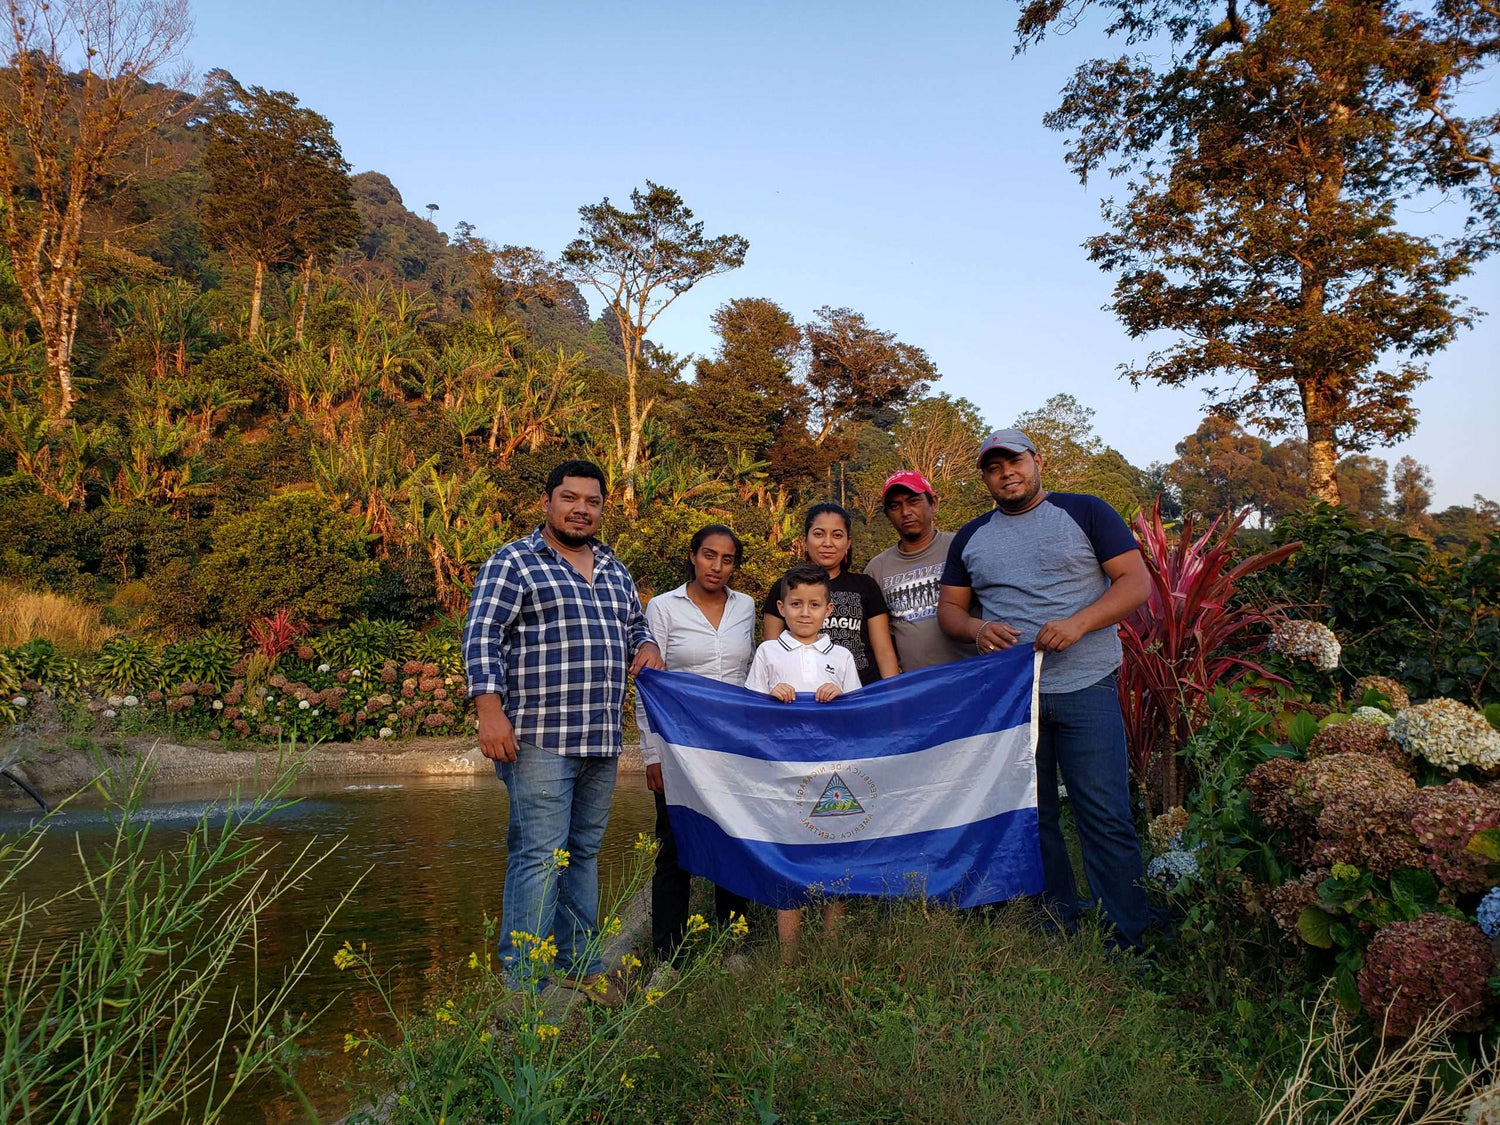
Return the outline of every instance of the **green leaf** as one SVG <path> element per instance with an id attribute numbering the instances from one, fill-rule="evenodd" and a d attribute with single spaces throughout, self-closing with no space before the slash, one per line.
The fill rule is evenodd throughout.
<path id="1" fill-rule="evenodd" d="M 1319 731 L 1318 721 L 1309 713 L 1305 711 L 1300 711 L 1293 716 L 1288 725 L 1288 741 L 1300 751 L 1305 752 L 1309 744 Z"/>
<path id="2" fill-rule="evenodd" d="M 1491 861 L 1500 861 L 1500 829 L 1491 828 L 1475 833 L 1466 846 L 1466 850 L 1476 853 Z"/>
<path id="3" fill-rule="evenodd" d="M 1236 1012 L 1241 1021 L 1249 1022 L 1254 1016 L 1255 1007 L 1253 1003 L 1247 999 L 1242 998 L 1236 1001 Z"/>
<path id="4" fill-rule="evenodd" d="M 1334 991 L 1336 1000 L 1349 1014 L 1356 1014 L 1360 1011 L 1362 1006 L 1354 973 L 1347 967 L 1340 967 L 1334 977 Z"/>
<path id="5" fill-rule="evenodd" d="M 1500 703 L 1491 703 L 1484 708 L 1482 713 L 1493 728 L 1500 730 Z"/>
<path id="6" fill-rule="evenodd" d="M 1309 944 L 1319 948 L 1330 949 L 1334 944 L 1331 932 L 1333 920 L 1329 914 L 1316 907 L 1307 907 L 1299 915 L 1297 925 L 1299 935 Z"/>
<path id="7" fill-rule="evenodd" d="M 1424 869 L 1403 868 L 1394 873 L 1390 880 L 1391 899 L 1405 921 L 1413 919 L 1437 906 L 1438 886 L 1432 873 Z"/>

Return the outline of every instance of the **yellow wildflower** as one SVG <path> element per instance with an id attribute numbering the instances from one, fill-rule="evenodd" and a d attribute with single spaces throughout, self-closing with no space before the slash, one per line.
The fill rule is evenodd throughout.
<path id="1" fill-rule="evenodd" d="M 709 925 L 701 914 L 692 914 L 687 920 L 687 936 L 694 936 L 707 930 Z"/>
<path id="2" fill-rule="evenodd" d="M 487 1045 L 493 1038 L 492 1033 L 488 1031 L 482 1031 L 479 1037 L 479 1042 L 483 1045 Z"/>
<path id="3" fill-rule="evenodd" d="M 536 942 L 528 952 L 528 957 L 539 965 L 550 965 L 558 955 L 558 948 L 552 936 Z"/>
<path id="4" fill-rule="evenodd" d="M 647 1006 L 653 1006 L 658 1002 L 665 997 L 666 993 L 662 990 L 648 988 L 645 997 L 645 1002 Z"/>
<path id="5" fill-rule="evenodd" d="M 749 928 L 747 920 L 743 914 L 733 915 L 733 919 L 728 927 L 730 935 L 735 939 L 740 939 L 748 934 Z"/>
<path id="6" fill-rule="evenodd" d="M 641 967 L 642 963 L 638 957 L 631 953 L 626 953 L 621 956 L 620 961 L 623 969 L 627 972 L 632 971 Z"/>
<path id="7" fill-rule="evenodd" d="M 471 951 L 468 961 L 468 968 L 471 970 L 475 970 L 479 968 L 479 963 L 477 953 Z"/>
<path id="8" fill-rule="evenodd" d="M 519 946 L 524 944 L 537 942 L 539 939 L 534 935 L 526 931 L 512 930 L 510 936 L 512 943 Z"/>
<path id="9" fill-rule="evenodd" d="M 659 849 L 660 845 L 659 841 L 643 832 L 637 834 L 636 840 L 633 846 L 634 850 L 642 853 L 649 857 L 655 855 Z"/>
<path id="10" fill-rule="evenodd" d="M 542 1023 L 537 1025 L 536 1032 L 539 1040 L 544 1043 L 560 1034 L 560 1027 L 556 1025 Z"/>
<path id="11" fill-rule="evenodd" d="M 601 929 L 601 936 L 606 939 L 611 939 L 617 936 L 622 931 L 623 925 L 621 918 L 617 915 L 606 919 Z"/>
<path id="12" fill-rule="evenodd" d="M 552 857 L 554 866 L 559 869 L 568 868 L 570 860 L 570 852 L 564 849 L 558 848 L 553 850 Z"/>
<path id="13" fill-rule="evenodd" d="M 353 951 L 350 943 L 346 940 L 343 945 L 336 952 L 333 959 L 336 968 L 342 971 L 357 962 L 357 956 Z"/>
<path id="14" fill-rule="evenodd" d="M 435 1013 L 435 1018 L 439 1023 L 456 1024 L 456 1020 L 453 1013 L 454 1003 L 450 997 Z"/>
<path id="15" fill-rule="evenodd" d="M 634 1079 L 630 1078 L 627 1072 L 622 1072 L 621 1078 L 621 1082 L 626 1090 L 630 1090 L 634 1089 L 636 1084 Z"/>
<path id="16" fill-rule="evenodd" d="M 353 1033 L 346 1033 L 344 1037 L 344 1053 L 348 1053 L 354 1049 L 359 1044 L 359 1040 Z"/>

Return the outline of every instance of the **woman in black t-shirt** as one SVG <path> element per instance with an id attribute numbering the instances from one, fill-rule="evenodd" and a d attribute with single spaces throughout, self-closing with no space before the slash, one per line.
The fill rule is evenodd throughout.
<path id="1" fill-rule="evenodd" d="M 825 568 L 830 578 L 833 607 L 823 631 L 833 641 L 851 651 L 862 685 L 896 675 L 900 671 L 890 631 L 889 609 L 878 583 L 868 576 L 848 571 L 852 560 L 851 527 L 849 512 L 836 503 L 820 503 L 809 508 L 804 521 L 804 558 Z M 786 627 L 777 611 L 782 586 L 778 579 L 762 605 L 764 640 L 774 640 Z"/>

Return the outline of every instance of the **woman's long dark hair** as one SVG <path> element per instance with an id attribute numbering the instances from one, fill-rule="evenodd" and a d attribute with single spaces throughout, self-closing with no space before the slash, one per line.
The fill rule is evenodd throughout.
<path id="1" fill-rule="evenodd" d="M 850 543 L 841 567 L 841 573 L 847 573 L 852 566 L 853 553 L 852 544 L 852 523 L 850 513 L 842 506 L 833 502 L 821 502 L 810 507 L 805 514 L 803 534 L 804 538 L 804 560 L 811 561 L 807 548 L 807 537 L 816 518 L 825 514 L 834 514 L 842 519 Z"/>
<path id="2" fill-rule="evenodd" d="M 690 542 L 688 557 L 686 561 L 687 575 L 690 580 L 694 579 L 696 574 L 692 558 L 702 546 L 708 537 L 715 535 L 721 535 L 729 537 L 734 547 L 734 564 L 737 569 L 743 559 L 743 543 L 731 528 L 723 524 L 715 523 L 700 528 L 693 536 Z"/>

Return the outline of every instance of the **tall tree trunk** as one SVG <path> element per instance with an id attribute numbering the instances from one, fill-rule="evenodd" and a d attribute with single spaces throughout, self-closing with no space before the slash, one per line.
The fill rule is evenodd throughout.
<path id="1" fill-rule="evenodd" d="M 48 342 L 46 349 L 46 362 L 57 384 L 59 393 L 57 416 L 60 420 L 68 416 L 77 399 L 71 373 L 71 340 L 57 340 Z"/>
<path id="2" fill-rule="evenodd" d="M 637 360 L 633 341 L 627 341 L 626 352 L 627 398 L 627 419 L 628 435 L 623 466 L 625 481 L 623 497 L 627 510 L 634 512 L 636 499 L 635 472 L 640 450 L 642 424 L 638 415 Z"/>
<path id="3" fill-rule="evenodd" d="M 260 328 L 263 288 L 266 263 L 256 260 L 248 334 L 253 340 L 258 334 Z"/>
<path id="4" fill-rule="evenodd" d="M 299 297 L 295 328 L 295 339 L 297 344 L 303 344 L 305 320 L 309 301 L 313 261 L 312 255 L 308 255 L 303 264 L 302 288 Z"/>
<path id="5" fill-rule="evenodd" d="M 1331 394 L 1319 376 L 1312 376 L 1302 381 L 1301 391 L 1307 435 L 1308 477 L 1310 491 L 1316 498 L 1335 505 L 1341 502 L 1336 474 L 1337 450 L 1335 438 L 1335 412 Z"/>

